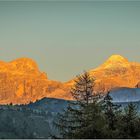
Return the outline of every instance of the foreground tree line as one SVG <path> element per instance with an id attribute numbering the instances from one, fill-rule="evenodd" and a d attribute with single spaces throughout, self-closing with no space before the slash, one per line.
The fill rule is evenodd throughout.
<path id="1" fill-rule="evenodd" d="M 22 105 L 0 105 L 0 139 L 31 139 L 48 138 L 49 136 L 50 128 L 48 122 L 46 121 L 47 119 L 47 115 L 42 111 L 37 112 L 36 110 L 31 109 L 26 106 Z"/>
<path id="2" fill-rule="evenodd" d="M 72 95 L 76 101 L 69 104 L 67 108 L 63 113 L 59 113 L 57 118 L 54 122 L 55 127 L 59 133 L 59 135 L 55 136 L 51 136 L 54 138 L 77 139 L 104 138 L 136 138 L 140 138 L 140 116 L 137 111 L 137 107 L 132 103 L 130 103 L 124 108 L 112 102 L 112 99 L 108 91 L 108 94 L 104 95 L 99 95 L 94 93 L 94 82 L 95 80 L 90 77 L 89 73 L 85 72 L 84 74 L 77 76 L 74 87 L 71 90 Z"/>

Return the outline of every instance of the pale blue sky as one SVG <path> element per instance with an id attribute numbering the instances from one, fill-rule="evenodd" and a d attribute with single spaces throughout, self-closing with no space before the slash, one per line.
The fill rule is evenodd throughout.
<path id="1" fill-rule="evenodd" d="M 28 57 L 32 58 L 37 62 L 39 66 L 41 71 L 47 72 L 49 79 L 59 80 L 66 81 L 72 78 L 84 70 L 88 70 L 96 67 L 105 61 L 110 55 L 114 54 L 118 54 L 122 55 L 132 61 L 136 61 L 140 62 L 140 1 L 125 1 L 121 2 L 109 1 L 87 1 L 89 2 L 83 1 L 72 2 L 68 1 L 61 1 L 27 1 L 26 2 L 22 1 L 18 2 L 19 1 L 0 1 L 0 60 L 9 61 L 19 57 Z"/>

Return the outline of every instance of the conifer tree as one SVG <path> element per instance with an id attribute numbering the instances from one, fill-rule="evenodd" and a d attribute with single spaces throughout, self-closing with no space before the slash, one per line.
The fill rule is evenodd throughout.
<path id="1" fill-rule="evenodd" d="M 103 138 L 105 137 L 104 132 L 105 121 L 103 111 L 102 113 L 102 109 L 100 103 L 101 102 L 96 102 L 98 101 L 88 104 L 90 105 L 85 106 L 84 111 L 83 110 L 84 114 L 83 116 L 84 116 L 83 120 L 83 124 L 75 134 L 76 137 L 75 138 L 91 139 L 98 138 Z"/>
<path id="2" fill-rule="evenodd" d="M 71 93 L 73 97 L 76 101 L 71 102 L 66 110 L 62 113 L 60 114 L 59 112 L 57 119 L 54 123 L 55 125 L 58 129 L 60 133 L 59 137 L 62 138 L 81 138 L 80 132 L 82 127 L 84 129 L 87 125 L 87 119 L 88 113 L 86 109 L 89 104 L 95 102 L 96 102 L 96 98 L 93 98 L 93 89 L 94 81 L 90 76 L 88 72 L 86 72 L 82 75 L 77 76 L 77 77 L 75 81 L 75 85 L 72 87 L 71 92 Z"/>
<path id="3" fill-rule="evenodd" d="M 105 96 L 103 105 L 103 109 L 108 125 L 109 129 L 114 130 L 115 130 L 115 124 L 117 120 L 117 114 L 121 113 L 120 112 L 120 106 L 119 105 L 115 105 L 112 101 L 113 100 L 111 96 L 109 95 L 109 91 L 108 94 Z"/>
<path id="4" fill-rule="evenodd" d="M 84 74 L 80 75 L 77 76 L 75 80 L 75 84 L 71 89 L 71 93 L 74 99 L 81 103 L 85 103 L 84 104 L 86 103 L 87 105 L 93 101 L 93 96 L 94 98 L 93 94 L 94 94 L 93 88 L 95 79 L 91 78 L 91 77 L 88 72 L 84 72 Z"/>
<path id="5" fill-rule="evenodd" d="M 121 138 L 140 138 L 140 130 L 139 125 L 140 127 L 140 123 L 139 119 L 136 105 L 132 104 L 134 103 L 129 103 L 127 107 L 125 107 L 124 112 L 122 119 L 122 123 L 120 132 Z"/>
<path id="6" fill-rule="evenodd" d="M 113 100 L 109 93 L 108 91 L 108 93 L 104 98 L 102 111 L 104 112 L 104 115 L 106 123 L 104 131 L 105 135 L 105 138 L 119 138 L 119 133 L 118 126 L 120 122 L 121 114 L 121 110 L 120 105 L 115 104 L 111 101 Z"/>

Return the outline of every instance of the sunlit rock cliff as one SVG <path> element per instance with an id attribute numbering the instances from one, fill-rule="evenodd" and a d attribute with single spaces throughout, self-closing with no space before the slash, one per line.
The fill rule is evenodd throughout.
<path id="1" fill-rule="evenodd" d="M 47 96 L 49 97 L 50 95 L 52 96 L 56 94 L 61 94 L 57 96 L 61 98 L 63 97 L 61 97 L 64 93 L 65 87 L 61 82 L 53 81 L 48 80 L 47 75 L 46 73 L 42 72 L 40 72 L 38 67 L 36 63 L 31 59 L 27 58 L 21 58 L 10 62 L 0 62 L 0 103 L 3 104 L 7 104 L 11 103 L 18 104 L 23 104 L 31 102 L 33 102 Z"/>
<path id="2" fill-rule="evenodd" d="M 119 55 L 113 55 L 107 59 L 104 63 L 95 69 L 89 70 L 90 75 L 94 77 L 96 79 L 95 82 L 95 86 L 94 88 L 97 93 L 106 93 L 110 90 L 114 88 L 125 87 L 134 87 L 139 83 L 140 79 L 140 63 L 130 62 L 125 58 Z M 73 85 L 74 83 L 74 81 L 72 80 L 66 83 L 68 85 Z"/>
<path id="3" fill-rule="evenodd" d="M 0 104 L 7 104 L 11 103 L 16 104 L 26 104 L 30 102 L 34 102 L 45 97 L 59 98 L 63 99 L 67 99 L 71 100 L 72 98 L 70 91 L 71 86 L 73 86 L 75 78 L 69 81 L 64 83 L 57 81 L 49 80 L 46 73 L 40 71 L 36 63 L 32 59 L 28 58 L 21 58 L 10 62 L 6 62 L 0 61 Z M 106 93 L 110 90 L 116 88 L 123 87 L 127 87 L 131 88 L 135 87 L 139 87 L 140 79 L 140 63 L 130 62 L 125 58 L 119 55 L 113 55 L 101 65 L 95 69 L 89 70 L 90 75 L 95 78 L 95 85 L 94 89 L 96 93 Z"/>

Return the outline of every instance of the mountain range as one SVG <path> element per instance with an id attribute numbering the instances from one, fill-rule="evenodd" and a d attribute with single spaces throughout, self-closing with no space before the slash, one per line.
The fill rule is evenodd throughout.
<path id="1" fill-rule="evenodd" d="M 63 83 L 59 81 L 56 81 L 48 79 L 47 75 L 45 72 L 41 72 L 38 67 L 35 61 L 29 58 L 20 58 L 10 62 L 6 62 L 0 61 L 0 104 L 7 104 L 11 103 L 16 104 L 27 104 L 31 102 L 36 102 L 34 101 L 39 100 L 45 97 L 54 98 L 59 98 L 68 100 L 72 100 L 72 95 L 71 97 L 70 90 L 71 86 L 73 86 L 75 78 Z M 129 88 L 139 87 L 140 75 L 140 63 L 132 62 L 130 62 L 125 58 L 119 55 L 113 55 L 108 59 L 101 65 L 95 69 L 89 70 L 90 75 L 95 78 L 95 86 L 94 88 L 96 93 L 106 93 L 111 90 L 114 89 L 118 89 L 126 87 Z"/>

